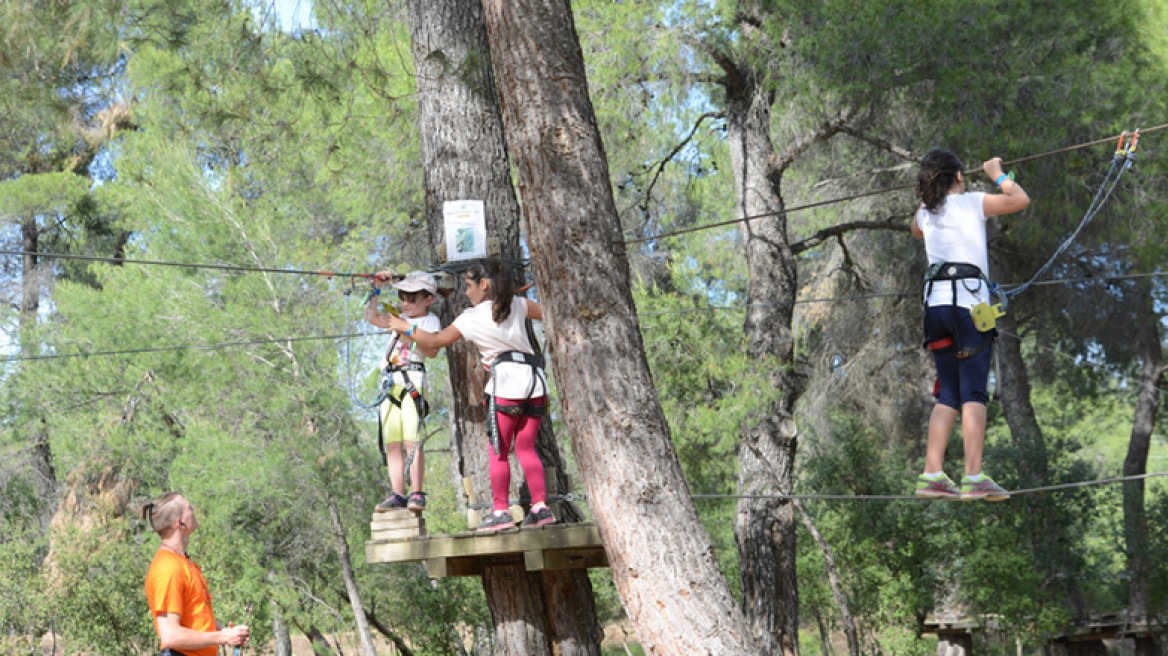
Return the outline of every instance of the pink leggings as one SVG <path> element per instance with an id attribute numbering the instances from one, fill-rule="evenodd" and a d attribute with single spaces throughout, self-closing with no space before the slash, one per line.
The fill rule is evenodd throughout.
<path id="1" fill-rule="evenodd" d="M 523 470 L 531 496 L 532 503 L 546 502 L 546 491 L 543 465 L 535 449 L 535 443 L 541 421 L 541 417 L 532 417 L 527 415 L 513 416 L 497 411 L 496 415 L 500 440 L 500 452 L 497 456 L 493 451 L 489 454 L 489 470 L 493 499 L 493 507 L 495 511 L 506 511 L 509 505 L 510 471 L 508 457 L 514 437 L 516 455 Z M 523 405 L 524 401 L 500 398 L 496 398 L 496 405 L 505 406 Z M 527 401 L 528 405 L 544 406 L 547 398 L 540 396 Z"/>

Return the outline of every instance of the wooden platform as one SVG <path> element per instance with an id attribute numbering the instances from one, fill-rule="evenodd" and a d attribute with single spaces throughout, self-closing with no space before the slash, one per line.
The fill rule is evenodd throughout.
<path id="1" fill-rule="evenodd" d="M 484 561 L 506 555 L 522 555 L 527 571 L 577 569 L 607 567 L 608 562 L 595 524 L 557 524 L 531 529 L 514 528 L 492 533 L 469 532 L 450 535 L 395 537 L 375 532 L 365 548 L 366 563 L 389 563 L 425 561 L 430 576 L 436 578 L 456 576 L 478 576 L 482 574 Z"/>

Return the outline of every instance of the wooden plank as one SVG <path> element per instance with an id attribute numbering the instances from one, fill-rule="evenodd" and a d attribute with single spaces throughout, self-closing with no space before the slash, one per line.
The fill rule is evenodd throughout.
<path id="1" fill-rule="evenodd" d="M 372 531 L 389 530 L 396 530 L 410 528 L 417 530 L 425 530 L 425 519 L 421 517 L 411 516 L 410 518 L 378 521 L 373 521 L 370 525 Z"/>
<path id="2" fill-rule="evenodd" d="M 405 508 L 397 508 L 379 512 L 374 512 L 372 515 L 372 522 L 392 520 L 397 520 L 411 518 L 415 515 L 413 512 Z"/>
<path id="3" fill-rule="evenodd" d="M 552 525 L 532 529 L 516 529 L 494 533 L 464 533 L 453 535 L 430 536 L 392 541 L 372 540 L 366 543 L 366 561 L 371 563 L 386 562 L 406 562 L 424 560 L 431 558 L 448 558 L 508 554 L 519 554 L 532 551 L 602 547 L 597 527 L 593 524 Z"/>
<path id="4" fill-rule="evenodd" d="M 566 549 L 524 553 L 528 571 L 553 571 L 608 567 L 607 557 L 602 547 L 594 548 Z M 538 558 L 529 556 L 529 554 L 539 554 Z"/>
<path id="5" fill-rule="evenodd" d="M 432 578 L 440 578 L 466 576 L 482 576 L 483 568 L 481 561 L 476 558 L 434 558 L 426 560 L 428 575 Z"/>
<path id="6" fill-rule="evenodd" d="M 532 551 L 524 552 L 525 569 L 528 571 L 539 571 L 545 569 L 545 564 L 544 551 L 538 550 L 536 551 Z"/>
<path id="7" fill-rule="evenodd" d="M 423 536 L 425 535 L 424 528 L 420 529 L 416 527 L 381 530 L 375 530 L 371 532 L 371 540 L 384 541 L 398 540 Z"/>

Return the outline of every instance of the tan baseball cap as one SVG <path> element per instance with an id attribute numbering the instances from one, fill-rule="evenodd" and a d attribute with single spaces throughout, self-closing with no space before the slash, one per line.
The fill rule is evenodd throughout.
<path id="1" fill-rule="evenodd" d="M 432 274 L 422 271 L 413 271 L 405 275 L 404 279 L 392 285 L 397 289 L 407 292 L 425 291 L 433 295 L 437 293 L 437 282 Z"/>

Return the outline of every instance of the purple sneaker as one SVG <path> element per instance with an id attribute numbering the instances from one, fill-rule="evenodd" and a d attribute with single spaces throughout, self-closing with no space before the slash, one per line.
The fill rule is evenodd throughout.
<path id="1" fill-rule="evenodd" d="M 918 497 L 929 498 L 938 498 L 952 500 L 960 500 L 962 497 L 962 490 L 946 475 L 942 473 L 941 477 L 933 481 L 923 474 L 918 477 L 916 488 L 914 494 Z"/>
<path id="2" fill-rule="evenodd" d="M 981 480 L 975 482 L 967 476 L 962 478 L 961 495 L 961 501 L 979 500 L 994 501 L 1003 501 L 1010 498 L 1010 493 L 995 482 L 989 477 L 983 474 Z"/>
<path id="3" fill-rule="evenodd" d="M 404 496 L 394 493 L 375 507 L 375 512 L 386 512 L 397 509 L 405 508 L 407 504 L 407 500 Z"/>

